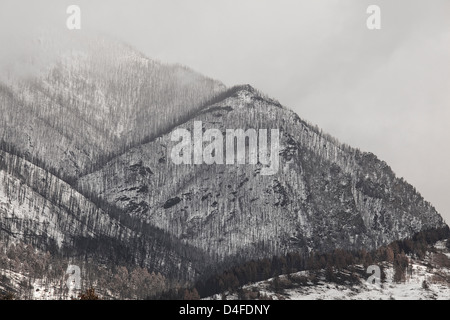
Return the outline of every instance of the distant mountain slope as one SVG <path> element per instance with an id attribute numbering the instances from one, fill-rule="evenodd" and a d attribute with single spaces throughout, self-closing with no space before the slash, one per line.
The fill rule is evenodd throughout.
<path id="1" fill-rule="evenodd" d="M 202 76 L 184 67 L 158 63 L 123 44 L 103 40 L 89 41 L 81 51 L 67 49 L 45 71 L 31 78 L 6 81 L 0 85 L 0 240 L 8 244 L 18 240 L 69 257 L 86 255 L 104 261 L 142 266 L 160 272 L 169 279 L 194 280 L 242 261 L 296 251 L 306 255 L 310 251 L 329 251 L 336 248 L 369 250 L 420 231 L 445 226 L 442 217 L 411 185 L 396 177 L 388 165 L 374 156 L 342 144 L 301 119 L 296 114 L 247 85 L 227 89 L 219 82 Z M 263 165 L 175 165 L 169 156 L 174 145 L 170 134 L 176 129 L 192 129 L 195 122 L 202 122 L 204 129 L 217 129 L 224 133 L 228 129 L 278 129 L 280 133 L 280 166 L 274 175 L 262 175 Z"/>
<path id="2" fill-rule="evenodd" d="M 216 256 L 217 261 L 239 256 L 243 259 L 260 258 L 295 250 L 306 252 L 310 250 L 325 251 L 339 247 L 347 249 L 372 249 L 397 239 L 404 238 L 422 230 L 445 225 L 440 215 L 407 182 L 397 178 L 388 165 L 369 153 L 365 153 L 344 145 L 302 120 L 294 113 L 260 94 L 248 85 L 229 90 L 229 96 L 211 105 L 182 125 L 176 127 L 192 130 L 194 121 L 202 121 L 204 130 L 217 127 L 222 133 L 227 129 L 279 129 L 282 144 L 280 169 L 274 176 L 260 175 L 261 165 L 175 165 L 170 158 L 170 151 L 174 144 L 169 133 L 136 148 L 109 162 L 103 169 L 83 177 L 78 182 L 78 188 L 89 194 L 96 194 L 140 219 L 165 230 L 188 243 Z"/>
<path id="3" fill-rule="evenodd" d="M 185 67 L 177 65 L 166 65 L 150 59 L 128 46 L 121 43 L 98 38 L 77 40 L 83 42 L 82 51 L 74 49 L 82 46 L 76 41 L 72 42 L 41 72 L 28 77 L 0 83 L 0 144 L 2 148 L 19 154 L 34 163 L 42 164 L 60 177 L 74 178 L 111 156 L 156 135 L 168 126 L 178 122 L 198 109 L 203 103 L 224 90 L 224 84 L 205 77 Z M 56 45 L 40 41 L 35 45 L 42 54 L 55 50 Z"/>

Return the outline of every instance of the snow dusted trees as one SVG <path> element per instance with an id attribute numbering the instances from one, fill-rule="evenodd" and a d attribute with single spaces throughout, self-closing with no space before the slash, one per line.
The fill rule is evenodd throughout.
<path id="1" fill-rule="evenodd" d="M 66 181 L 73 179 L 104 164 L 112 157 L 124 152 L 131 147 L 153 138 L 188 116 L 196 112 L 205 102 L 224 90 L 224 86 L 219 82 L 203 76 L 183 66 L 163 64 L 147 58 L 133 49 L 120 43 L 103 41 L 84 44 L 85 54 L 71 53 L 59 58 L 45 74 L 36 75 L 31 79 L 0 84 L 0 146 L 3 150 L 23 156 L 29 161 L 50 171 Z"/>
<path id="2" fill-rule="evenodd" d="M 245 285 L 272 278 L 272 288 L 276 291 L 281 288 L 280 275 L 306 270 L 311 271 L 311 279 L 295 279 L 295 276 L 289 275 L 286 280 L 292 281 L 304 286 L 310 281 L 317 282 L 316 274 L 328 281 L 338 283 L 343 281 L 358 282 L 361 275 L 352 274 L 363 272 L 363 276 L 367 278 L 367 266 L 375 264 L 381 267 L 381 282 L 386 281 L 386 274 L 384 270 L 386 263 L 392 263 L 394 271 L 394 281 L 400 282 L 405 280 L 409 260 L 402 248 L 410 246 L 411 250 L 407 253 L 416 255 L 424 249 L 428 251 L 435 241 L 449 238 L 450 232 L 447 226 L 443 228 L 432 229 L 418 233 L 407 239 L 395 241 L 386 246 L 370 251 L 364 249 L 357 251 L 350 251 L 339 249 L 326 253 L 318 253 L 300 254 L 296 252 L 291 252 L 284 256 L 274 256 L 271 261 L 267 259 L 255 260 L 237 265 L 220 273 L 214 274 L 205 280 L 199 281 L 195 284 L 202 298 L 203 297 L 226 291 L 232 292 Z M 434 262 L 450 265 L 446 256 L 442 255 L 440 259 L 444 261 Z M 351 273 L 349 277 L 342 275 Z M 360 265 L 364 266 L 361 271 Z"/>
<path id="3" fill-rule="evenodd" d="M 160 291 L 160 276 L 135 267 L 147 267 L 174 279 L 194 279 L 217 266 L 230 266 L 234 263 L 277 256 L 270 264 L 259 265 L 251 261 L 242 268 L 219 276 L 217 287 L 228 288 L 272 273 L 285 273 L 308 264 L 317 269 L 333 266 L 340 268 L 350 263 L 353 257 L 333 249 L 373 249 L 402 235 L 444 224 L 435 209 L 402 179 L 398 179 L 387 165 L 374 156 L 342 144 L 249 86 L 240 86 L 224 92 L 221 84 L 180 66 L 167 66 L 148 59 L 126 46 L 102 42 L 91 47 L 86 55 L 70 55 L 53 66 L 47 74 L 27 81 L 0 85 L 0 190 L 7 200 L 1 204 L 5 240 L 16 231 L 38 248 L 49 250 L 53 254 L 71 255 L 115 263 L 117 270 L 111 271 L 112 286 L 124 297 L 139 296 Z M 251 167 L 218 166 L 200 165 L 196 167 L 173 165 L 168 156 L 169 132 L 178 125 L 186 126 L 194 119 L 217 129 L 279 129 L 282 134 L 281 169 L 279 174 L 270 178 L 261 176 L 261 163 Z M 21 263 L 17 255 L 8 261 L 11 267 L 30 272 L 32 265 Z M 410 243 L 404 243 L 402 248 L 392 248 L 393 262 L 401 250 L 413 250 Z M 377 257 L 366 253 L 361 263 L 369 266 Z M 311 248 L 318 251 L 307 260 L 302 255 Z M 294 255 L 285 257 L 285 253 L 296 248 L 301 258 Z M 55 271 L 60 273 L 62 265 L 60 260 Z M 92 278 L 99 278 L 97 271 L 92 271 Z"/>
<path id="4" fill-rule="evenodd" d="M 404 252 L 400 253 L 401 254 L 396 255 L 394 262 L 394 281 L 396 282 L 400 282 L 405 281 L 407 266 L 408 268 L 409 260 L 407 256 L 406 256 Z"/>
<path id="5" fill-rule="evenodd" d="M 91 259 L 87 261 L 71 261 L 70 264 L 80 265 L 82 288 L 89 288 L 82 293 L 83 299 L 90 299 L 98 294 L 107 299 L 145 299 L 158 297 L 165 291 L 171 288 L 166 278 L 159 273 L 150 272 L 145 268 L 120 265 L 119 266 L 101 265 Z M 20 242 L 8 246 L 0 241 L 0 283 L 5 284 L 11 281 L 10 278 L 11 272 L 20 274 L 22 278 L 19 284 L 18 298 L 29 298 L 33 296 L 33 286 L 48 288 L 54 287 L 56 297 L 65 298 L 67 294 L 66 280 L 67 276 L 65 271 L 69 262 L 66 258 L 57 254 L 53 255 L 35 249 L 30 245 Z"/>
<path id="6" fill-rule="evenodd" d="M 111 289 L 115 292 L 119 294 L 121 298 L 132 299 L 144 299 L 157 297 L 165 290 L 169 289 L 165 279 L 161 274 L 149 273 L 147 269 L 138 267 L 133 268 L 130 273 L 126 267 L 122 266 L 117 269 L 111 283 Z"/>

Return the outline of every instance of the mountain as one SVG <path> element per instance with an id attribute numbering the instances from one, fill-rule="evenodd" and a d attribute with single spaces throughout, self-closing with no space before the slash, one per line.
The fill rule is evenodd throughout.
<path id="1" fill-rule="evenodd" d="M 158 227 L 196 247 L 215 254 L 219 261 L 232 256 L 240 256 L 245 259 L 266 257 L 294 250 L 311 250 L 326 251 L 339 247 L 347 249 L 373 249 L 397 239 L 404 238 L 425 229 L 441 227 L 445 224 L 435 209 L 420 196 L 413 187 L 396 177 L 388 165 L 369 153 L 364 153 L 338 142 L 302 120 L 294 113 L 260 94 L 249 85 L 230 89 L 228 97 L 207 107 L 195 117 L 174 129 L 193 129 L 195 121 L 203 123 L 203 131 L 214 127 L 225 133 L 226 129 L 279 129 L 281 138 L 280 169 L 273 175 L 261 176 L 259 165 L 174 165 L 170 157 L 171 133 L 165 134 L 151 142 L 132 149 L 106 164 L 104 168 L 79 179 L 78 188 L 88 193 L 99 195 L 109 203 L 120 207 L 131 215 Z"/>
<path id="2" fill-rule="evenodd" d="M 396 240 L 408 238 L 421 231 L 446 227 L 442 217 L 411 185 L 396 176 L 389 166 L 374 155 L 343 144 L 302 119 L 292 111 L 248 85 L 227 88 L 221 83 L 178 65 L 166 65 L 148 58 L 129 46 L 102 38 L 86 40 L 82 50 L 63 50 L 55 61 L 36 76 L 18 79 L 3 79 L 0 85 L 0 197 L 0 240 L 6 244 L 22 242 L 67 260 L 84 258 L 98 265 L 105 264 L 139 266 L 161 274 L 171 281 L 194 281 L 243 262 L 296 252 L 306 257 L 311 252 L 329 252 L 338 248 L 349 250 L 372 250 Z M 260 158 L 256 164 L 175 164 L 173 151 L 177 143 L 173 132 L 194 133 L 197 125 L 200 134 L 214 131 L 225 135 L 230 130 L 256 130 Z M 271 154 L 270 164 L 260 160 L 264 152 L 261 135 L 272 133 L 265 141 L 273 147 L 279 134 L 280 149 L 267 148 L 265 155 Z M 251 146 L 248 140 L 233 147 L 236 153 Z M 191 140 L 192 149 L 195 157 L 196 142 Z M 207 144 L 200 142 L 200 148 L 207 148 Z M 223 148 L 224 155 L 233 149 Z"/>

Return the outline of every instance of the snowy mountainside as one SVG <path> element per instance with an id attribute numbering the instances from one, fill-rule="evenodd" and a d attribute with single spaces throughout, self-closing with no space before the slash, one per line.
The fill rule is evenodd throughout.
<path id="1" fill-rule="evenodd" d="M 200 249 L 215 255 L 218 262 L 230 257 L 261 258 L 296 250 L 307 253 L 311 250 L 326 251 L 338 247 L 348 249 L 372 249 L 395 240 L 404 238 L 422 230 L 441 227 L 446 225 L 436 210 L 417 193 L 413 187 L 397 177 L 388 166 L 373 155 L 344 145 L 302 120 L 298 116 L 275 101 L 265 97 L 248 85 L 231 89 L 228 97 L 211 105 L 182 125 L 174 127 L 192 130 L 195 121 L 203 123 L 203 131 L 214 127 L 225 133 L 226 129 L 279 129 L 281 138 L 280 169 L 273 175 L 260 175 L 261 165 L 175 165 L 169 156 L 172 145 L 170 132 L 148 143 L 132 149 L 108 163 L 100 170 L 79 179 L 77 188 L 89 194 L 97 194 L 110 203 Z"/>
<path id="2" fill-rule="evenodd" d="M 172 280 L 194 281 L 240 262 L 296 252 L 306 255 L 311 251 L 328 252 L 338 248 L 349 250 L 370 250 L 421 231 L 445 226 L 443 219 L 429 203 L 407 182 L 396 177 L 388 165 L 373 155 L 340 143 L 277 102 L 248 85 L 227 89 L 220 83 L 179 65 L 166 65 L 150 59 L 125 44 L 106 41 L 88 41 L 82 50 L 65 51 L 41 73 L 32 77 L 10 80 L 2 78 L 0 87 L 0 240 L 8 245 L 22 242 L 64 257 L 83 257 L 109 263 L 145 267 Z M 170 156 L 174 143 L 170 136 L 175 129 L 191 130 L 200 121 L 203 130 L 216 129 L 223 133 L 228 129 L 278 129 L 280 133 L 279 167 L 273 175 L 262 175 L 265 165 L 174 164 Z"/>
<path id="3" fill-rule="evenodd" d="M 73 179 L 91 169 L 109 157 L 158 134 L 162 130 L 186 117 L 211 98 L 225 89 L 224 85 L 219 82 L 203 76 L 185 67 L 177 65 L 167 65 L 148 58 L 129 46 L 119 42 L 103 39 L 90 38 L 74 41 L 60 50 L 60 54 L 39 73 L 27 77 L 0 81 L 0 143 L 3 149 L 19 154 L 35 164 L 42 165 L 61 178 Z M 43 41 L 36 44 L 38 53 L 54 56 L 51 50 L 55 49 L 56 45 Z"/>
<path id="4" fill-rule="evenodd" d="M 139 224 L 112 210 L 105 211 L 76 191 L 70 185 L 42 169 L 19 157 L 0 151 L 0 241 L 7 243 L 24 242 L 42 250 L 47 250 L 53 254 L 63 253 L 69 257 L 82 255 L 100 260 L 113 261 L 131 264 L 139 264 L 166 275 L 175 274 L 177 278 L 192 278 L 197 276 L 204 259 L 202 255 L 156 228 Z M 186 262 L 186 251 L 191 262 Z"/>

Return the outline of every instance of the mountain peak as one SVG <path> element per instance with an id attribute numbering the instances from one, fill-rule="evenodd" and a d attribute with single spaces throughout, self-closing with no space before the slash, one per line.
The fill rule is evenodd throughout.
<path id="1" fill-rule="evenodd" d="M 248 107 L 255 106 L 255 101 L 265 102 L 280 108 L 285 108 L 276 100 L 271 98 L 264 94 L 260 91 L 249 84 L 243 84 L 234 86 L 229 89 L 221 94 L 215 97 L 211 103 L 215 103 L 220 102 L 229 98 L 237 99 L 239 107 Z"/>
<path id="2" fill-rule="evenodd" d="M 259 93 L 258 92 L 254 87 L 249 84 L 242 84 L 244 85 L 239 85 L 237 86 L 240 92 L 241 91 L 246 91 L 253 94 Z"/>

